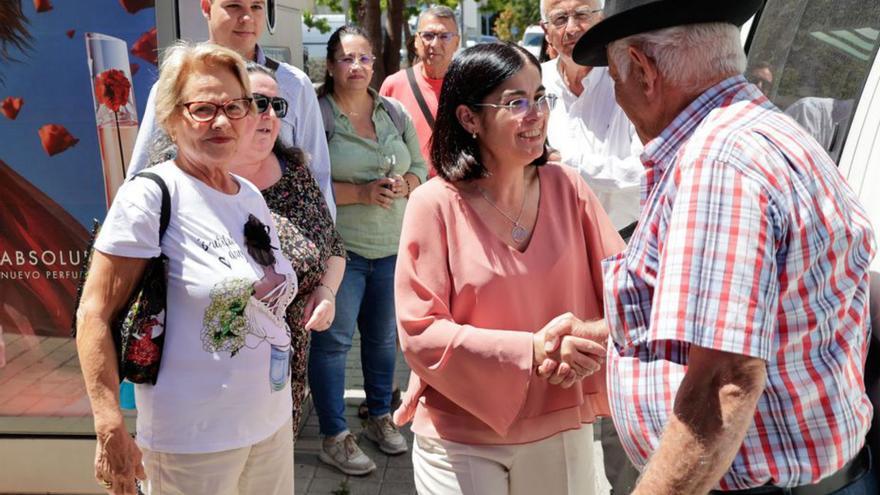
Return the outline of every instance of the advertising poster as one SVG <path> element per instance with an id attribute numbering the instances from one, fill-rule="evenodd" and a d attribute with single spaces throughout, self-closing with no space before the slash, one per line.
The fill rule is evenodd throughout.
<path id="1" fill-rule="evenodd" d="M 150 87 L 157 77 L 156 24 L 154 0 L 3 0 L 0 4 L 0 416 L 70 416 L 90 413 L 70 332 L 81 267 L 94 219 L 102 220 L 123 177 Z"/>

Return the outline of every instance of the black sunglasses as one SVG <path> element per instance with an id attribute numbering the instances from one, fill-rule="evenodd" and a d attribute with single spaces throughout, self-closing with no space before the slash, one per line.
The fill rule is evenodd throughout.
<path id="1" fill-rule="evenodd" d="M 278 118 L 285 118 L 288 108 L 288 103 L 284 98 L 278 97 L 271 97 L 257 93 L 253 93 L 252 96 L 255 104 L 259 113 L 265 113 L 271 107 Z"/>

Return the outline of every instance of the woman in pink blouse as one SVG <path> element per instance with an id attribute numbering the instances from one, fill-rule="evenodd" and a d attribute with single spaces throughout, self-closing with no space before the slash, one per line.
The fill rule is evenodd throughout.
<path id="1" fill-rule="evenodd" d="M 545 145 L 547 118 L 556 97 L 544 93 L 538 60 L 516 45 L 496 43 L 470 47 L 454 59 L 442 87 L 431 154 L 439 175 L 413 193 L 405 215 L 395 282 L 400 345 L 413 372 L 403 404 L 394 415 L 398 425 L 411 421 L 416 438 L 413 453 L 414 475 L 419 494 L 547 494 L 592 493 L 595 485 L 592 457 L 592 421 L 608 412 L 602 361 L 607 333 L 583 330 L 602 326 L 582 323 L 603 319 L 601 260 L 622 250 L 623 243 L 592 192 L 574 170 L 546 162 Z M 577 329 L 554 346 L 545 346 L 545 333 L 563 324 Z"/>

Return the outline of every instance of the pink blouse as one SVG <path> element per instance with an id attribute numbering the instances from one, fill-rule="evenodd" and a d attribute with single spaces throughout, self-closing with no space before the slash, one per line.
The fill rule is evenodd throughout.
<path id="1" fill-rule="evenodd" d="M 601 260 L 620 252 L 625 246 L 591 190 L 573 169 L 552 164 L 539 168 L 540 192 L 538 216 L 531 241 L 524 253 L 509 247 L 484 224 L 454 186 L 436 177 L 415 191 L 406 210 L 396 269 L 395 292 L 400 344 L 413 373 L 402 405 L 394 414 L 398 425 L 413 421 L 412 430 L 419 435 L 470 444 L 518 444 L 536 441 L 609 415 L 604 370 L 568 389 L 549 384 L 546 379 L 535 376 L 532 336 L 557 315 L 567 312 L 586 320 L 603 318 Z"/>

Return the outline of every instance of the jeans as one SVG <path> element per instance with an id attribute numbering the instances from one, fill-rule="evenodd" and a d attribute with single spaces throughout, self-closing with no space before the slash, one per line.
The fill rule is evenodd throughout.
<path id="1" fill-rule="evenodd" d="M 368 408 L 370 416 L 380 416 L 390 412 L 396 353 L 396 325 L 394 301 L 394 273 L 397 255 L 376 259 L 368 259 L 349 251 L 344 277 L 336 297 L 336 311 L 335 318 L 329 329 L 323 332 L 313 332 L 309 358 L 309 381 L 322 435 L 330 437 L 348 429 L 344 413 L 345 409 L 344 399 L 346 360 L 347 354 L 352 345 L 355 326 L 359 329 L 361 337 L 361 362 Z"/>
<path id="2" fill-rule="evenodd" d="M 880 481 L 878 483 L 876 463 L 872 458 L 873 464 L 870 470 L 859 479 L 847 486 L 828 495 L 875 495 L 880 493 Z"/>
<path id="3" fill-rule="evenodd" d="M 880 481 L 878 481 L 876 460 L 870 458 L 869 469 L 862 476 L 839 490 L 826 494 L 829 495 L 877 495 L 880 491 Z M 768 487 L 766 491 L 761 487 L 753 489 L 754 493 L 772 493 L 782 495 L 786 495 L 791 493 L 791 489 L 779 488 L 773 489 Z M 711 491 L 709 495 L 729 493 L 732 492 Z"/>

